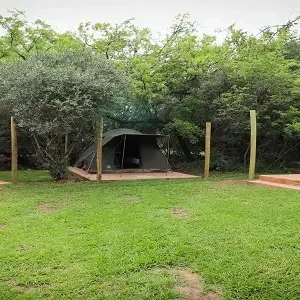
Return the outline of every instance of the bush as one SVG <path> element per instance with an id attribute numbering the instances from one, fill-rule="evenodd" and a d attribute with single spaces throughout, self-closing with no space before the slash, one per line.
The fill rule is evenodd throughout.
<path id="1" fill-rule="evenodd" d="M 57 181 L 67 179 L 68 175 L 68 160 L 66 159 L 61 159 L 63 160 L 58 160 L 50 162 L 47 169 L 49 170 L 50 175 L 53 179 Z"/>
<path id="2" fill-rule="evenodd" d="M 120 107 L 126 99 L 129 84 L 125 75 L 109 61 L 90 52 L 64 52 L 62 53 L 51 53 L 34 55 L 27 60 L 7 64 L 0 67 L 0 105 L 4 104 L 15 118 L 19 126 L 31 136 L 39 153 L 39 158 L 41 163 L 48 166 L 51 176 L 56 180 L 65 179 L 67 172 L 67 161 L 75 146 L 93 126 L 103 112 L 108 111 L 112 113 Z M 63 143 L 68 134 L 68 144 Z"/>

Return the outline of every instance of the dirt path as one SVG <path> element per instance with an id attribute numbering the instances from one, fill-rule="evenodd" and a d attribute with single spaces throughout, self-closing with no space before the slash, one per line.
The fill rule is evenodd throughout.
<path id="1" fill-rule="evenodd" d="M 0 185 L 9 184 L 9 182 L 0 181 Z"/>
<path id="2" fill-rule="evenodd" d="M 222 298 L 218 292 L 208 291 L 205 290 L 202 283 L 202 279 L 200 275 L 191 271 L 190 269 L 173 267 L 174 268 L 155 268 L 154 271 L 157 272 L 167 272 L 175 276 L 179 279 L 179 283 L 175 286 L 174 285 L 174 289 L 181 294 L 180 300 L 219 300 Z"/>
<path id="3" fill-rule="evenodd" d="M 175 285 L 175 290 L 179 292 L 181 295 L 181 299 L 184 300 L 219 300 L 220 298 L 218 294 L 213 292 L 208 292 L 207 294 L 204 290 L 203 286 L 201 284 L 201 278 L 198 274 L 194 273 L 187 269 L 173 268 L 169 271 L 174 275 L 179 277 L 182 283 L 176 286 Z"/>

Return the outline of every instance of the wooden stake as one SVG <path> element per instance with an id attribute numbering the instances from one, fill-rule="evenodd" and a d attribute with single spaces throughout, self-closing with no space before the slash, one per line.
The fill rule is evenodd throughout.
<path id="1" fill-rule="evenodd" d="M 18 160 L 17 141 L 17 130 L 15 121 L 13 117 L 11 117 L 11 167 L 12 183 L 15 184 L 18 182 L 17 172 L 18 166 Z"/>
<path id="2" fill-rule="evenodd" d="M 102 178 L 102 147 L 103 129 L 103 117 L 101 117 L 100 121 L 97 125 L 97 155 L 96 159 L 97 167 L 97 181 L 100 182 Z"/>
<path id="3" fill-rule="evenodd" d="M 205 164 L 204 173 L 204 177 L 207 178 L 209 177 L 210 161 L 211 143 L 211 124 L 212 123 L 208 122 L 206 124 L 206 130 L 205 147 Z"/>
<path id="4" fill-rule="evenodd" d="M 254 110 L 250 110 L 250 120 L 251 130 L 250 149 L 250 156 L 249 175 L 249 180 L 253 180 L 255 176 L 256 155 L 256 146 L 257 134 L 256 115 L 256 111 Z"/>

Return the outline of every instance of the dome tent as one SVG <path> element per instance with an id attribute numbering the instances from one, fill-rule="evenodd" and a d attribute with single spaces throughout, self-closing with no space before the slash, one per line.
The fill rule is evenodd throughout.
<path id="1" fill-rule="evenodd" d="M 164 171 L 169 170 L 169 164 L 167 159 L 158 145 L 157 138 L 163 135 L 149 134 L 144 134 L 135 130 L 122 128 L 109 131 L 103 134 L 102 147 L 102 168 L 103 172 L 111 172 L 119 170 L 133 170 L 137 171 L 141 170 L 152 171 Z M 83 169 L 90 173 L 97 173 L 96 161 L 97 143 L 94 143 L 86 149 L 77 162 L 75 166 Z"/>

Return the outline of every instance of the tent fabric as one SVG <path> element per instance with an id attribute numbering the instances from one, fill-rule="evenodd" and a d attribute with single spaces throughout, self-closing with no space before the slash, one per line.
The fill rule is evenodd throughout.
<path id="1" fill-rule="evenodd" d="M 117 136 L 124 135 L 143 135 L 143 134 L 135 130 L 123 128 L 119 128 L 121 129 L 117 129 L 111 130 L 103 134 L 103 146 L 105 145 L 115 137 Z"/>
<path id="2" fill-rule="evenodd" d="M 169 170 L 169 165 L 167 159 L 158 145 L 157 140 L 160 135 L 144 134 L 135 130 L 123 128 L 119 129 L 114 129 L 103 134 L 102 149 L 102 171 L 116 171 L 119 169 L 146 170 L 151 170 L 162 171 Z M 75 166 L 82 168 L 91 173 L 96 173 L 96 158 L 97 144 L 95 142 L 85 150 L 77 162 Z"/>

